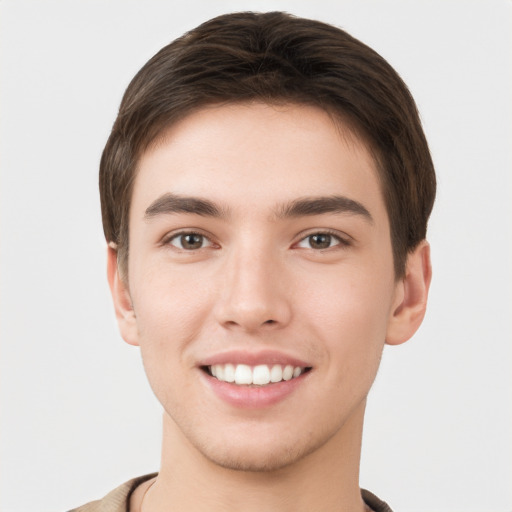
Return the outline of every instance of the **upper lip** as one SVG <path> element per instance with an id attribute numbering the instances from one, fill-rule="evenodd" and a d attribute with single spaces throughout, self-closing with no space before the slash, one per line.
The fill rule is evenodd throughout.
<path id="1" fill-rule="evenodd" d="M 218 364 L 245 364 L 251 366 L 264 365 L 262 364 L 272 365 L 276 364 L 285 365 L 291 365 L 295 367 L 303 367 L 301 368 L 311 367 L 311 364 L 297 357 L 281 352 L 267 349 L 258 351 L 236 350 L 226 351 L 209 356 L 199 362 L 198 366 L 210 366 Z"/>

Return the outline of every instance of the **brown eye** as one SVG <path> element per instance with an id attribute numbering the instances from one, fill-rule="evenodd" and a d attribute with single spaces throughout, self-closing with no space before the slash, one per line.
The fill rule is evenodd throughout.
<path id="1" fill-rule="evenodd" d="M 310 235 L 308 238 L 309 240 L 310 247 L 314 249 L 325 249 L 331 246 L 332 236 L 328 234 L 319 233 L 319 234 Z"/>
<path id="2" fill-rule="evenodd" d="M 208 239 L 204 236 L 200 234 L 196 233 L 182 233 L 176 235 L 169 240 L 170 244 L 179 249 L 186 250 L 197 250 L 209 245 L 210 245 Z"/>
<path id="3" fill-rule="evenodd" d="M 186 234 L 180 236 L 180 241 L 183 248 L 189 250 L 193 249 L 197 249 L 201 247 L 203 243 L 203 236 L 196 234 Z"/>
<path id="4" fill-rule="evenodd" d="M 345 246 L 350 244 L 340 237 L 336 236 L 327 232 L 317 232 L 309 235 L 302 239 L 297 245 L 298 247 L 302 248 L 319 250 L 331 248 L 337 246 Z"/>

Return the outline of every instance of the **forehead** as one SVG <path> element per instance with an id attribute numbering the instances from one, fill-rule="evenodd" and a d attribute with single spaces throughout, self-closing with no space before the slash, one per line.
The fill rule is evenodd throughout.
<path id="1" fill-rule="evenodd" d="M 276 105 L 251 103 L 210 106 L 194 113 L 173 125 L 141 156 L 134 185 L 132 211 L 136 216 L 160 195 L 166 192 L 204 197 L 244 210 L 255 210 L 295 199 L 300 196 L 327 196 L 335 194 L 347 194 L 382 207 L 381 192 L 375 162 L 363 141 L 349 128 L 319 108 L 294 104 Z"/>

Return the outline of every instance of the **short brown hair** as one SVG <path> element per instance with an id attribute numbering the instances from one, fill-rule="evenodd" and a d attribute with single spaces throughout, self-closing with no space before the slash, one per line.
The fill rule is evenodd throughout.
<path id="1" fill-rule="evenodd" d="M 147 62 L 130 83 L 121 102 L 119 113 L 103 153 L 100 166 L 100 189 L 103 225 L 107 241 L 117 244 L 120 269 L 126 271 L 128 256 L 128 221 L 133 184 L 140 156 L 170 124 L 209 104 L 257 101 L 269 103 L 294 103 L 318 106 L 347 126 L 365 141 L 376 161 L 390 224 L 396 278 L 403 276 L 407 256 L 426 235 L 427 222 L 434 202 L 436 183 L 433 165 L 415 103 L 407 87 L 391 66 L 376 52 L 339 28 L 317 21 L 299 18 L 282 12 L 257 13 L 244 12 L 223 15 L 206 22 L 166 46 Z"/>

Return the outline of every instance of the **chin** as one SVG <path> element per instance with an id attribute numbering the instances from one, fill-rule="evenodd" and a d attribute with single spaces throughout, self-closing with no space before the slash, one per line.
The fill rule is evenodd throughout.
<path id="1" fill-rule="evenodd" d="M 204 443 L 195 444 L 196 449 L 207 459 L 216 466 L 235 471 L 261 473 L 275 472 L 284 469 L 297 463 L 319 448 L 324 442 L 311 443 L 311 439 L 303 438 L 301 443 L 288 439 L 269 439 L 263 432 L 260 436 L 256 435 L 249 439 L 226 440 L 220 443 Z"/>
<path id="2" fill-rule="evenodd" d="M 252 453 L 251 451 L 242 449 L 237 451 L 230 449 L 228 454 L 225 450 L 224 453 L 212 453 L 203 452 L 203 455 L 211 462 L 220 467 L 234 471 L 262 473 L 278 471 L 292 465 L 303 458 L 306 455 L 297 450 L 281 450 L 281 454 L 273 450 L 263 453 L 261 449 L 256 453 Z"/>

